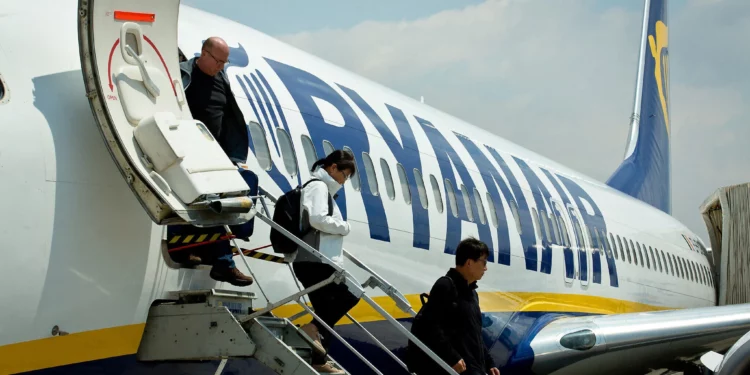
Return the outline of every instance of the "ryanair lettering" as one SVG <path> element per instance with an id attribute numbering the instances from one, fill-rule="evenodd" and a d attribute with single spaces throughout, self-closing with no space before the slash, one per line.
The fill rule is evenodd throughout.
<path id="1" fill-rule="evenodd" d="M 431 237 L 445 238 L 444 253 L 453 254 L 462 237 L 462 223 L 476 225 L 479 238 L 492 248 L 490 261 L 505 265 L 511 265 L 511 238 L 516 237 L 523 247 L 524 264 L 527 270 L 550 274 L 554 261 L 552 246 L 562 247 L 566 278 L 574 278 L 573 249 L 578 249 L 581 281 L 588 282 L 588 266 L 583 235 L 577 229 L 569 230 L 577 225 L 586 229 L 589 240 L 596 239 L 589 247 L 597 247 L 604 252 L 611 286 L 618 287 L 617 271 L 611 251 L 599 237 L 599 231 L 607 234 L 605 221 L 595 201 L 573 180 L 532 165 L 516 157 L 503 155 L 490 145 L 481 144 L 459 133 L 443 133 L 425 115 L 409 114 L 389 103 L 376 103 L 386 109 L 391 118 L 380 116 L 373 106 L 354 89 L 338 84 L 330 84 L 311 73 L 266 57 L 265 62 L 278 77 L 293 100 L 316 147 L 318 158 L 324 157 L 323 140 L 331 142 L 334 148 L 350 147 L 359 166 L 365 166 L 362 153 L 371 153 L 370 135 L 364 130 L 363 120 L 371 123 L 385 142 L 398 163 L 403 166 L 412 194 L 416 195 L 418 187 L 413 170 L 423 172 L 423 160 L 414 134 L 419 130 L 426 136 L 439 165 L 439 173 L 434 173 L 445 189 L 445 234 L 430 233 L 430 217 L 427 209 L 420 204 L 411 204 L 413 230 L 411 234 L 414 248 L 429 249 Z M 274 129 L 279 126 L 289 132 L 287 121 L 289 105 L 282 107 L 273 89 L 261 70 L 243 73 L 234 77 L 247 98 L 254 115 L 269 133 L 270 149 L 280 155 Z M 361 194 L 372 239 L 390 242 L 390 229 L 381 196 L 369 193 L 367 173 L 360 173 Z M 300 180 L 293 181 L 274 165 L 268 173 L 281 190 L 286 191 Z M 491 200 L 497 210 L 487 210 L 487 220 L 480 220 L 477 200 L 473 196 L 475 188 Z M 319 105 L 321 101 L 338 111 L 344 126 L 334 126 L 327 123 Z M 601 260 L 598 252 L 592 253 L 593 283 L 601 283 Z M 346 194 L 342 189 L 337 199 L 343 216 L 347 217 Z M 455 192 L 457 212 L 453 211 L 447 191 Z M 582 223 L 568 207 L 573 207 L 581 214 Z M 509 162 L 514 163 L 521 173 L 514 173 Z M 233 49 L 233 53 L 244 54 L 244 48 Z M 469 155 L 470 160 L 462 160 L 461 153 Z M 355 111 L 355 107 L 365 115 L 362 119 Z M 571 236 L 566 240 L 562 234 L 570 232 Z"/>

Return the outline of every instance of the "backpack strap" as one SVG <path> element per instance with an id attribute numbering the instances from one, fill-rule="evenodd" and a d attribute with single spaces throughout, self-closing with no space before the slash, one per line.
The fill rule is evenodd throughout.
<path id="1" fill-rule="evenodd" d="M 328 197 L 328 216 L 332 216 L 333 212 L 333 199 L 329 192 Z M 305 188 L 310 183 L 315 181 L 319 181 L 323 182 L 322 180 L 315 178 L 310 179 L 310 180 L 303 184 L 300 190 Z"/>
<path id="2" fill-rule="evenodd" d="M 309 184 L 312 182 L 317 181 L 322 181 L 322 180 L 315 178 L 313 178 L 303 184 L 301 188 L 303 189 Z"/>

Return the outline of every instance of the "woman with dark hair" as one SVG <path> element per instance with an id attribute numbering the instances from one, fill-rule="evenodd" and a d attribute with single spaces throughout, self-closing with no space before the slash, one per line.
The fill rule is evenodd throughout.
<path id="1" fill-rule="evenodd" d="M 328 257 L 341 267 L 342 263 L 343 237 L 350 233 L 350 225 L 343 218 L 335 200 L 336 193 L 356 172 L 356 165 L 354 157 L 351 153 L 341 150 L 335 150 L 326 157 L 315 162 L 311 168 L 312 182 L 307 183 L 301 191 L 300 213 L 302 233 L 307 233 L 302 239 L 308 244 Z M 331 328 L 352 308 L 359 302 L 359 298 L 351 294 L 344 283 L 336 284 L 331 283 L 309 294 L 310 301 L 315 312 Z M 304 250 L 298 250 L 294 257 L 293 268 L 297 278 L 307 288 L 327 279 L 335 272 L 334 268 Z M 316 343 L 313 358 L 313 368 L 320 373 L 344 374 L 325 361 L 325 356 L 333 336 L 316 319 L 300 328 Z M 321 345 L 320 336 L 324 339 Z"/>

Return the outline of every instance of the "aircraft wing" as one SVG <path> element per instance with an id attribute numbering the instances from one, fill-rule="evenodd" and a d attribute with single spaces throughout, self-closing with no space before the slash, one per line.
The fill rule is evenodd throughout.
<path id="1" fill-rule="evenodd" d="M 736 305 L 613 315 L 561 318 L 554 321 L 541 328 L 530 340 L 529 347 L 533 357 L 532 371 L 536 374 L 576 374 L 593 373 L 637 373 L 648 368 L 657 369 L 677 359 L 696 359 L 708 351 L 721 351 L 729 348 L 750 329 L 750 304 Z"/>

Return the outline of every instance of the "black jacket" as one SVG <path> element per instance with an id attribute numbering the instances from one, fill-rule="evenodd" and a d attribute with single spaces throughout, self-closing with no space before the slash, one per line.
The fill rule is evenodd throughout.
<path id="1" fill-rule="evenodd" d="M 446 275 L 437 280 L 430 292 L 428 301 L 418 314 L 412 326 L 412 333 L 431 349 L 451 367 L 461 359 L 465 362 L 467 369 L 466 373 L 488 373 L 495 365 L 482 338 L 482 319 L 475 282 L 470 285 L 456 269 L 451 268 Z M 409 367 L 418 374 L 445 374 L 445 372 L 410 341 L 408 351 Z"/>
<path id="2" fill-rule="evenodd" d="M 223 70 L 218 73 L 218 77 L 225 84 L 227 93 L 227 103 L 228 113 L 225 113 L 225 117 L 218 135 L 214 135 L 220 145 L 229 158 L 234 162 L 238 162 L 245 163 L 248 155 L 249 139 L 247 125 L 241 111 L 231 90 L 231 87 L 226 73 Z M 193 70 L 198 68 L 195 65 L 195 58 L 180 63 L 181 75 L 183 88 L 186 92 L 190 86 Z"/>

